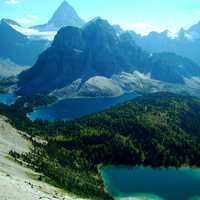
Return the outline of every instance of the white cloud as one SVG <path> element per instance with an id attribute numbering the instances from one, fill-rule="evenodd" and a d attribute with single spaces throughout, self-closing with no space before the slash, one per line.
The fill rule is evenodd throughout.
<path id="1" fill-rule="evenodd" d="M 30 19 L 37 20 L 39 17 L 37 15 L 27 14 L 26 17 Z"/>
<path id="2" fill-rule="evenodd" d="M 182 12 L 178 14 L 180 15 L 178 16 L 183 17 L 190 17 L 192 15 L 189 13 Z"/>
<path id="3" fill-rule="evenodd" d="M 24 24 L 25 25 L 33 23 L 32 22 L 32 20 L 25 17 L 19 17 L 21 18 L 17 18 L 16 21 L 20 24 Z"/>
<path id="4" fill-rule="evenodd" d="M 16 19 L 17 22 L 24 25 L 29 25 L 34 22 L 38 20 L 40 18 L 38 16 L 30 14 L 25 15 L 24 17 L 20 17 Z"/>
<path id="5" fill-rule="evenodd" d="M 162 31 L 162 29 L 153 25 L 149 23 L 141 22 L 137 22 L 139 23 L 123 24 L 122 23 L 121 27 L 126 30 L 132 30 L 139 33 L 143 35 L 147 35 L 149 32 L 154 31 L 158 31 L 158 32 Z"/>
<path id="6" fill-rule="evenodd" d="M 153 27 L 154 26 L 148 23 L 135 23 L 133 24 L 125 24 L 124 27 L 131 29 L 148 29 Z"/>
<path id="7" fill-rule="evenodd" d="M 200 14 L 200 10 L 196 10 L 195 13 L 196 14 Z"/>
<path id="8" fill-rule="evenodd" d="M 21 0 L 7 0 L 3 2 L 10 5 L 14 5 L 22 3 L 21 2 Z"/>
<path id="9" fill-rule="evenodd" d="M 179 15 L 181 17 L 191 17 L 195 14 L 199 15 L 200 14 L 200 10 L 194 10 L 196 11 L 188 12 L 180 12 Z"/>

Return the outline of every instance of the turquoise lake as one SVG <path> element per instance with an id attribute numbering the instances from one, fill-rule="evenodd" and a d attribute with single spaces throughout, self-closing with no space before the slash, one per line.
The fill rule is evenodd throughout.
<path id="1" fill-rule="evenodd" d="M 17 96 L 16 98 L 16 95 L 11 93 L 9 94 L 5 93 L 7 94 L 1 93 L 0 94 L 0 103 L 5 103 L 3 104 L 9 105 L 13 104 L 16 100 Z"/>
<path id="2" fill-rule="evenodd" d="M 103 178 L 106 190 L 116 199 L 126 199 L 157 200 L 200 200 L 200 169 L 183 168 L 177 169 L 173 168 L 165 169 L 157 169 L 138 167 L 134 168 L 126 167 L 105 167 L 101 169 L 101 174 Z"/>
<path id="3" fill-rule="evenodd" d="M 35 111 L 26 115 L 32 120 L 40 119 L 45 120 L 57 120 L 61 119 L 70 120 L 77 118 L 93 113 L 101 111 L 119 103 L 123 103 L 124 102 L 132 99 L 139 95 L 133 94 L 129 94 L 118 97 L 108 98 L 76 98 L 66 99 L 46 107 L 41 107 L 34 110 Z"/>

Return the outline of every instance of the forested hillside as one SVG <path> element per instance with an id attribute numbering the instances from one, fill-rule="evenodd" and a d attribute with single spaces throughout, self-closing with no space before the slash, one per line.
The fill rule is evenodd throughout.
<path id="1" fill-rule="evenodd" d="M 106 165 L 140 165 L 156 167 L 168 167 L 172 166 L 177 167 L 185 165 L 188 166 L 200 166 L 200 100 L 195 98 L 165 93 L 160 93 L 147 96 L 141 97 L 103 112 L 91 115 L 74 121 L 68 122 L 61 121 L 47 122 L 39 121 L 31 122 L 25 117 L 21 117 L 25 114 L 19 114 L 17 110 L 18 106 L 13 105 L 12 107 L 1 106 L 0 113 L 6 114 L 7 113 L 15 126 L 34 135 L 40 135 L 47 139 L 48 145 L 41 145 L 36 144 L 31 154 L 23 155 L 24 160 L 30 163 L 36 170 L 41 172 L 61 186 L 73 193 L 80 194 L 85 197 L 90 197 L 98 199 L 107 199 L 111 198 L 103 191 L 103 183 L 98 173 L 97 167 L 101 164 Z"/>

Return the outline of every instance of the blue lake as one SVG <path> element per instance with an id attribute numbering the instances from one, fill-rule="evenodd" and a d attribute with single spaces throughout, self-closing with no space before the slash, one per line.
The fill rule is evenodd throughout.
<path id="1" fill-rule="evenodd" d="M 0 93 L 0 103 L 5 103 L 3 104 L 9 105 L 13 104 L 16 100 L 16 98 L 17 98 L 15 94 L 11 93 L 7 93 L 3 94 L 5 93 Z"/>
<path id="2" fill-rule="evenodd" d="M 135 92 L 134 94 L 129 94 L 118 97 L 108 98 L 78 98 L 66 99 L 46 107 L 41 107 L 34 110 L 35 111 L 26 115 L 32 120 L 40 119 L 45 120 L 57 120 L 62 119 L 69 120 L 77 118 L 93 113 L 101 111 L 119 103 L 121 103 L 132 99 L 136 97 L 136 96 Z"/>
<path id="3" fill-rule="evenodd" d="M 126 167 L 116 167 L 112 166 L 110 167 L 105 167 L 101 169 L 101 174 L 103 178 L 105 185 L 107 191 L 116 199 L 126 199 L 151 200 L 200 200 L 200 169 L 184 168 L 177 169 L 173 168 L 165 169 L 157 169 L 138 167 L 134 168 Z"/>

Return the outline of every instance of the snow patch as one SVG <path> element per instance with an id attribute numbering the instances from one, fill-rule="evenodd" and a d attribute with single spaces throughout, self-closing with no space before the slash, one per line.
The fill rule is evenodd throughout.
<path id="1" fill-rule="evenodd" d="M 78 53 L 82 53 L 83 51 L 84 50 L 77 49 L 73 49 L 74 52 Z"/>
<path id="2" fill-rule="evenodd" d="M 17 31 L 25 35 L 31 39 L 46 39 L 52 41 L 57 33 L 56 31 L 44 31 L 42 32 L 36 29 L 31 28 L 27 28 L 15 25 L 11 25 L 11 27 L 15 29 Z"/>

